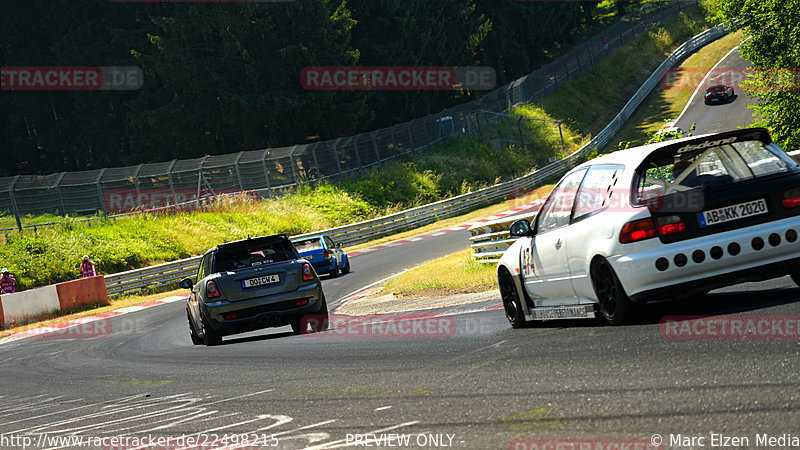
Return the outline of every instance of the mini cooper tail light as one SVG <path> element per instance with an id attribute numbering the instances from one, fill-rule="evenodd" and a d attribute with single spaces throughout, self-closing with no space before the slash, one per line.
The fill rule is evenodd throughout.
<path id="1" fill-rule="evenodd" d="M 237 319 L 238 315 L 234 313 L 224 314 L 223 318 L 227 320 L 232 320 Z"/>
<path id="2" fill-rule="evenodd" d="M 626 223 L 622 228 L 619 238 L 620 243 L 631 243 L 656 237 L 658 232 L 652 219 L 646 218 Z"/>
<path id="3" fill-rule="evenodd" d="M 213 280 L 207 282 L 206 289 L 207 297 L 209 298 L 213 298 L 220 297 L 220 292 L 215 282 Z"/>
<path id="4" fill-rule="evenodd" d="M 324 250 L 323 253 L 324 260 L 325 259 L 330 259 L 330 252 L 329 254 L 328 250 Z"/>
<path id="5" fill-rule="evenodd" d="M 681 232 L 685 230 L 686 226 L 679 216 L 675 215 L 671 216 L 663 217 L 657 220 L 658 224 L 658 231 L 662 236 L 667 235 L 673 234 Z"/>
<path id="6" fill-rule="evenodd" d="M 307 281 L 312 280 L 314 279 L 314 275 L 310 264 L 305 263 L 302 267 L 302 277 L 303 281 Z"/>
<path id="7" fill-rule="evenodd" d="M 783 196 L 782 204 L 784 208 L 794 208 L 800 206 L 800 187 L 794 188 L 786 191 Z"/>

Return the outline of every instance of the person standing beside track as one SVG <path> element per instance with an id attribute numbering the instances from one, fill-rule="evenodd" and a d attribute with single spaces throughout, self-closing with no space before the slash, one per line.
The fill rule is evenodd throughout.
<path id="1" fill-rule="evenodd" d="M 97 275 L 96 269 L 94 263 L 90 260 L 88 255 L 84 255 L 82 259 L 82 263 L 80 264 L 81 276 L 83 278 L 92 277 Z"/>
<path id="2" fill-rule="evenodd" d="M 2 274 L 0 278 L 0 294 L 8 294 L 16 292 L 16 282 L 15 277 L 11 274 L 7 268 L 2 268 L 1 272 Z"/>

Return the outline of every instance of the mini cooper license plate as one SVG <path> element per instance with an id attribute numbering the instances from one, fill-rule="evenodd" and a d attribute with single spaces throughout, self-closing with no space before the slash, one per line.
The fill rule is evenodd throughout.
<path id="1" fill-rule="evenodd" d="M 278 274 L 273 274 L 247 279 L 242 281 L 242 288 L 248 288 L 260 286 L 269 284 L 280 283 L 280 278 Z"/>
<path id="2" fill-rule="evenodd" d="M 767 205 L 764 199 L 751 201 L 697 213 L 700 228 L 745 218 L 768 213 Z"/>

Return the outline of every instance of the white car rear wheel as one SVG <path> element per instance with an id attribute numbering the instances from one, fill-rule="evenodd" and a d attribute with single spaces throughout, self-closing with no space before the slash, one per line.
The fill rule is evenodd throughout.
<path id="1" fill-rule="evenodd" d="M 632 318 L 636 315 L 636 306 L 629 298 L 610 264 L 604 259 L 593 264 L 592 273 L 592 281 L 599 305 L 599 311 L 605 321 L 612 325 L 621 325 L 630 322 Z"/>

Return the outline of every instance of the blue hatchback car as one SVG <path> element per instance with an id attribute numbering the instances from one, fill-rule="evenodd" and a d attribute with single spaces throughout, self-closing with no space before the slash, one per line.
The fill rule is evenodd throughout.
<path id="1" fill-rule="evenodd" d="M 294 246 L 302 257 L 309 261 L 318 273 L 328 273 L 332 277 L 338 277 L 340 272 L 345 274 L 350 272 L 350 266 L 349 259 L 346 253 L 341 250 L 341 244 L 336 244 L 327 234 L 300 239 L 293 241 Z"/>

